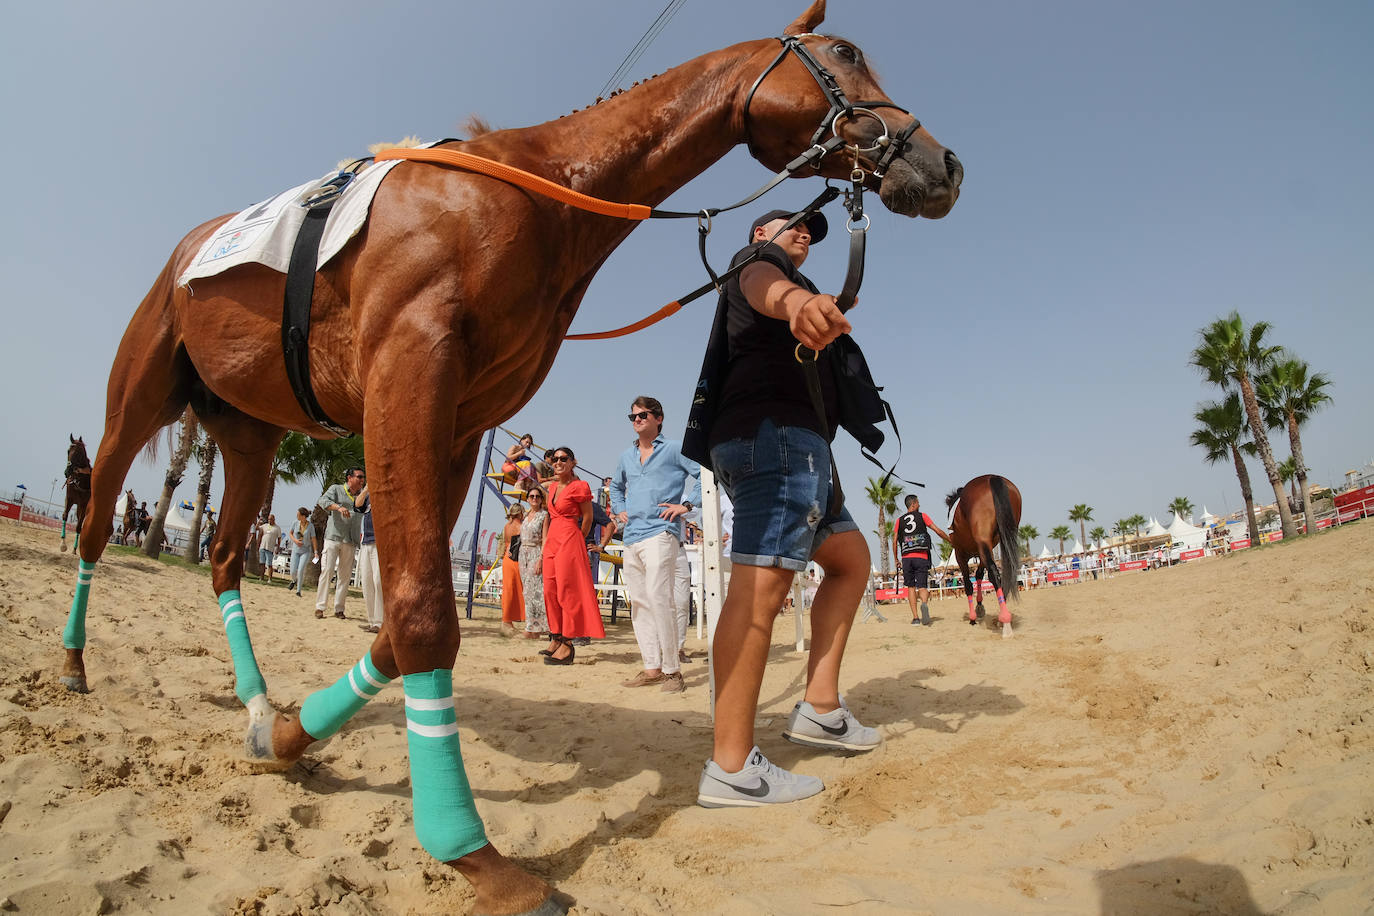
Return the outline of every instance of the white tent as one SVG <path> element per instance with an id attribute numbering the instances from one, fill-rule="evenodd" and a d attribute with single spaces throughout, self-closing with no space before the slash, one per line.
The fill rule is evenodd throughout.
<path id="1" fill-rule="evenodd" d="M 1055 555 L 1050 552 L 1047 544 L 1042 547 L 1042 552 L 1038 555 L 1037 559 L 1052 559 Z"/>
<path id="2" fill-rule="evenodd" d="M 1154 517 L 1151 517 L 1145 529 L 1142 533 L 1142 537 L 1156 537 L 1169 533 Z"/>
<path id="3" fill-rule="evenodd" d="M 1083 546 L 1076 538 L 1074 541 L 1073 548 L 1069 551 L 1069 555 L 1082 555 L 1085 551 Z"/>
<path id="4" fill-rule="evenodd" d="M 1175 546 L 1185 550 L 1196 549 L 1204 546 L 1207 535 L 1206 529 L 1188 524 L 1176 515 L 1167 531 Z"/>
<path id="5" fill-rule="evenodd" d="M 1201 518 L 1202 527 L 1210 527 L 1220 522 L 1220 519 L 1216 516 L 1210 513 L 1204 504 L 1203 511 Z"/>

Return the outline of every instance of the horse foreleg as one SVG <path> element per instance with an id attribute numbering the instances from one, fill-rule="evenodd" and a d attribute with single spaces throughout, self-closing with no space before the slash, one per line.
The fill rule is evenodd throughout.
<path id="1" fill-rule="evenodd" d="M 331 686 L 311 694 L 304 702 L 298 719 L 293 720 L 275 713 L 268 719 L 251 726 L 247 740 L 251 756 L 285 765 L 297 761 L 313 743 L 331 737 L 370 700 L 399 675 L 391 648 L 389 634 L 385 631 L 377 636 L 370 651 L 342 677 Z"/>
<path id="2" fill-rule="evenodd" d="M 956 551 L 956 558 L 968 604 L 968 620 L 971 625 L 976 625 L 978 618 L 976 611 L 973 584 L 970 577 L 967 558 Z"/>
<path id="3" fill-rule="evenodd" d="M 392 352 L 396 376 L 386 380 L 386 372 L 375 373 L 367 392 L 373 403 L 391 407 L 368 414 L 365 441 L 383 593 L 386 597 L 386 623 L 404 691 L 415 832 L 420 844 L 431 856 L 454 867 L 470 881 L 476 893 L 475 912 L 497 914 L 565 912 L 546 883 L 506 859 L 490 844 L 476 807 L 460 750 L 452 671 L 461 637 L 446 543 L 475 466 L 479 443 L 476 436 L 456 437 L 452 371 L 427 380 L 414 378 L 413 360 Z M 427 405 L 401 393 L 416 390 L 430 392 Z M 386 365 L 380 354 L 374 366 Z M 435 513 L 436 501 L 445 511 Z"/>
<path id="4" fill-rule="evenodd" d="M 256 759 L 263 759 L 262 729 L 271 727 L 275 713 L 267 699 L 267 688 L 252 647 L 240 587 L 248 528 L 266 494 L 273 457 L 285 431 L 253 419 L 225 405 L 213 410 L 207 410 L 201 421 L 220 447 L 225 475 L 225 495 L 222 502 L 220 522 L 211 545 L 212 585 L 219 606 L 235 674 L 235 694 L 249 711 L 249 722 L 245 738 L 245 752 Z"/>

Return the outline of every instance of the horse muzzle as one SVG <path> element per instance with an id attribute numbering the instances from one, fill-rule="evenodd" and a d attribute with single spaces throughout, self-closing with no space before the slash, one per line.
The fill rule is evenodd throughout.
<path id="1" fill-rule="evenodd" d="M 901 215 L 939 219 L 948 214 L 957 200 L 964 173 L 962 164 L 953 152 L 942 147 L 913 147 L 892 162 L 879 187 L 879 197 L 888 209 Z"/>

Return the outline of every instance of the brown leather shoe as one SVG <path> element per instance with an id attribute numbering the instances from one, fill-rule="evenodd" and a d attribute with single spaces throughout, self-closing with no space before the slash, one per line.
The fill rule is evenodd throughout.
<path id="1" fill-rule="evenodd" d="M 621 687 L 632 688 L 648 686 L 661 683 L 665 680 L 665 676 L 661 673 L 657 675 L 651 675 L 646 671 L 639 671 L 635 677 L 623 682 Z"/>
<path id="2" fill-rule="evenodd" d="M 681 672 L 672 672 L 664 675 L 661 688 L 661 692 L 668 693 L 681 693 L 685 691 L 685 682 Z"/>

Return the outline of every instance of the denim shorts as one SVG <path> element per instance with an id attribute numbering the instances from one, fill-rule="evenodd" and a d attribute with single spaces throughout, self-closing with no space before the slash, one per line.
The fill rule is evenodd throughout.
<path id="1" fill-rule="evenodd" d="M 275 555 L 273 552 L 267 549 L 259 549 L 259 561 L 262 566 L 267 567 L 272 565 Z"/>
<path id="2" fill-rule="evenodd" d="M 734 518 L 730 557 L 734 564 L 783 568 L 802 572 L 815 552 L 829 535 L 858 529 L 846 507 L 834 516 L 826 514 L 831 490 L 829 448 L 820 435 L 802 427 L 777 427 L 771 419 L 764 419 L 753 438 L 739 438 L 719 443 L 710 452 L 716 475 L 734 505 Z"/>

